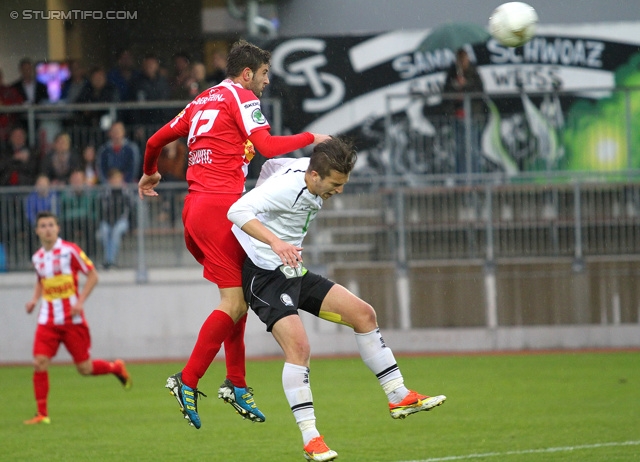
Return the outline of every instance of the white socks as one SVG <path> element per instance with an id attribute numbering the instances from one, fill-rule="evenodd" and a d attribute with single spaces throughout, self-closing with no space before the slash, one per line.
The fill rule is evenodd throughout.
<path id="1" fill-rule="evenodd" d="M 387 395 L 389 402 L 396 404 L 400 403 L 410 391 L 404 386 L 403 378 L 395 359 L 391 349 L 386 346 L 378 328 L 376 329 L 368 333 L 355 333 L 356 341 L 360 354 L 364 362 L 367 366 L 376 376 L 380 384 Z"/>
<path id="2" fill-rule="evenodd" d="M 285 394 L 288 402 L 302 434 L 303 444 L 306 445 L 312 439 L 320 435 L 315 425 L 316 420 L 314 412 L 312 394 L 309 379 L 309 369 L 304 366 L 300 366 L 285 362 L 282 375 L 282 381 Z"/>

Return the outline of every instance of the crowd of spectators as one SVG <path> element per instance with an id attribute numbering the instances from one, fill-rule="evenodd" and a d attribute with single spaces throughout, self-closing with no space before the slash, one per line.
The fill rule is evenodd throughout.
<path id="1" fill-rule="evenodd" d="M 38 212 L 46 209 L 58 214 L 63 232 L 62 237 L 76 242 L 95 259 L 101 254 L 103 267 L 108 268 L 116 265 L 121 239 L 135 221 L 135 188 L 142 169 L 141 161 L 148 131 L 140 128 L 146 126 L 154 130 L 175 115 L 176 109 L 140 109 L 119 112 L 115 121 L 108 109 L 75 110 L 62 123 L 58 132 L 44 136 L 39 132 L 35 143 L 29 143 L 27 119 L 23 113 L 2 112 L 1 106 L 51 103 L 47 86 L 36 79 L 36 68 L 32 59 L 24 58 L 19 63 L 19 79 L 6 85 L 0 68 L 0 191 L 5 187 L 29 187 L 33 189 L 6 189 L 0 199 L 0 206 L 11 212 L 2 214 L 12 220 L 11 226 L 3 226 L 5 232 L 0 232 L 0 245 L 11 245 L 11 240 L 21 240 L 28 244 L 28 253 L 33 252 L 37 243 L 32 229 L 33 221 Z M 209 74 L 203 63 L 192 59 L 191 53 L 177 50 L 168 66 L 163 66 L 157 55 L 149 53 L 136 57 L 131 49 L 122 49 L 117 53 L 112 67 L 88 66 L 79 60 L 67 61 L 69 78 L 60 84 L 58 105 L 69 104 L 181 100 L 188 101 L 225 78 L 226 55 L 220 51 L 214 52 Z M 186 176 L 187 148 L 184 140 L 178 140 L 165 148 L 159 161 L 159 170 L 166 182 L 184 182 Z M 174 204 L 181 192 L 171 189 L 161 204 L 160 219 L 172 223 L 180 218 Z M 85 136 L 91 131 L 101 136 Z"/>
<path id="2" fill-rule="evenodd" d="M 87 185 L 106 184 L 107 171 L 113 166 L 110 161 L 115 159 L 115 167 L 123 171 L 126 183 L 134 182 L 141 170 L 140 159 L 146 140 L 136 129 L 139 125 L 157 125 L 166 123 L 177 111 L 173 109 L 143 109 L 119 113 L 117 120 L 110 119 L 108 110 L 79 110 L 63 125 L 59 133 L 48 133 L 47 140 L 39 136 L 35 146 L 28 143 L 26 118 L 21 114 L 0 112 L 0 186 L 34 186 L 38 175 L 45 174 L 53 186 L 66 186 L 73 171 L 84 170 Z M 60 85 L 60 103 L 99 103 L 145 101 L 190 100 L 209 87 L 217 84 L 225 78 L 226 54 L 219 49 L 212 52 L 209 73 L 202 62 L 194 60 L 189 52 L 181 50 L 175 52 L 169 65 L 164 66 L 153 52 L 136 57 L 130 48 L 118 50 L 112 68 L 106 69 L 100 65 L 88 68 L 79 60 L 68 60 L 69 78 Z M 6 85 L 0 68 L 0 106 L 47 103 L 49 99 L 47 86 L 36 79 L 34 61 L 24 57 L 19 64 L 19 79 Z M 104 135 L 85 143 L 73 137 L 78 126 L 96 128 Z M 176 170 L 176 160 L 171 160 L 168 174 L 172 180 L 184 178 L 183 164 Z"/>

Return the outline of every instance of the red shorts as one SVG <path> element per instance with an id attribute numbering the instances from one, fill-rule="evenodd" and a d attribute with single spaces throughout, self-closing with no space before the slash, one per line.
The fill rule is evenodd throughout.
<path id="1" fill-rule="evenodd" d="M 184 232 L 186 247 L 198 262 L 204 267 L 203 276 L 214 283 L 220 288 L 242 287 L 242 268 L 246 255 L 244 251 L 231 230 L 232 224 L 227 217 L 227 213 L 231 205 L 240 198 L 240 195 L 230 194 L 219 195 L 215 194 L 189 193 L 186 197 L 182 216 L 184 225 Z"/>
<path id="2" fill-rule="evenodd" d="M 56 326 L 43 325 L 39 324 L 37 327 L 34 341 L 33 352 L 34 356 L 41 355 L 52 359 L 56 354 L 61 343 L 63 343 L 73 359 L 74 363 L 79 363 L 85 361 L 90 358 L 90 352 L 91 340 L 88 325 L 84 324 L 75 324 Z"/>

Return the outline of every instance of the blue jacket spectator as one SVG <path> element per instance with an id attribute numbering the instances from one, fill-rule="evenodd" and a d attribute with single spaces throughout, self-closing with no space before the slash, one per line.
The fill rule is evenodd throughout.
<path id="1" fill-rule="evenodd" d="M 140 168 L 140 153 L 137 145 L 127 139 L 124 124 L 121 122 L 115 122 L 111 127 L 109 134 L 110 140 L 101 146 L 98 151 L 97 158 L 97 171 L 98 177 L 101 183 L 106 184 L 110 171 L 115 169 L 123 173 L 125 183 L 131 183 L 137 181 L 138 175 Z"/>
<path id="2" fill-rule="evenodd" d="M 58 197 L 56 192 L 51 190 L 49 178 L 45 175 L 39 175 L 35 184 L 35 190 L 28 195 L 25 199 L 25 214 L 30 224 L 35 227 L 37 215 L 40 211 L 50 211 L 56 214 L 58 213 Z"/>

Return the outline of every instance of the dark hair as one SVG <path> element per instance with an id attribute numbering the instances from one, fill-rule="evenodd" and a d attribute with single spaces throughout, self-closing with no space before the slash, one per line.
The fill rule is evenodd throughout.
<path id="1" fill-rule="evenodd" d="M 316 171 L 322 179 L 329 176 L 332 170 L 336 171 L 343 174 L 349 174 L 354 167 L 357 157 L 355 149 L 352 143 L 348 140 L 335 137 L 330 138 L 330 139 L 316 145 L 313 150 L 308 167 L 310 171 Z"/>
<path id="2" fill-rule="evenodd" d="M 53 212 L 49 211 L 41 211 L 37 213 L 36 220 L 36 226 L 41 218 L 53 218 L 55 221 L 57 225 L 58 223 L 58 218 Z"/>
<path id="3" fill-rule="evenodd" d="M 234 77 L 241 75 L 243 70 L 247 67 L 255 73 L 263 64 L 270 64 L 271 53 L 256 46 L 244 40 L 240 40 L 234 43 L 227 57 L 227 76 Z"/>

